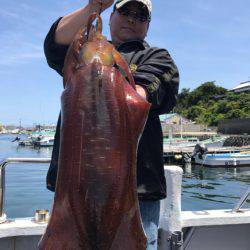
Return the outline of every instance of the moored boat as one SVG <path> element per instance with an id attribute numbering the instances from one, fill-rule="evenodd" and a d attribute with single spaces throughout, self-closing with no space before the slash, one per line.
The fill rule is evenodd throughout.
<path id="1" fill-rule="evenodd" d="M 30 134 L 26 140 L 20 140 L 19 143 L 20 146 L 33 146 L 44 147 L 53 146 L 54 142 L 55 130 L 48 129 L 44 129 L 44 130 L 35 131 Z"/>
<path id="2" fill-rule="evenodd" d="M 41 136 L 37 138 L 37 139 L 34 143 L 35 146 L 44 147 L 53 146 L 54 142 L 54 136 L 44 135 L 46 136 Z"/>
<path id="3" fill-rule="evenodd" d="M 213 153 L 215 154 L 207 153 L 203 154 L 199 153 L 195 155 L 194 159 L 195 163 L 203 166 L 216 167 L 237 167 L 250 166 L 250 153 L 244 153 L 238 152 L 240 153 Z"/>

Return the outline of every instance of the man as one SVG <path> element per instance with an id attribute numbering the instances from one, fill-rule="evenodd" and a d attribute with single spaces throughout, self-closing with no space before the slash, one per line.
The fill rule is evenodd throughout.
<path id="1" fill-rule="evenodd" d="M 145 128 L 139 143 L 137 155 L 137 186 L 140 209 L 143 225 L 147 238 L 147 249 L 157 249 L 157 233 L 159 218 L 160 204 L 160 200 L 166 197 L 166 185 L 164 176 L 163 161 L 163 138 L 159 116 L 161 114 L 170 112 L 176 103 L 176 98 L 178 90 L 179 78 L 178 70 L 168 52 L 164 49 L 150 47 L 144 40 L 147 34 L 151 18 L 152 5 L 150 0 L 120 0 L 115 3 L 113 11 L 110 16 L 110 31 L 113 44 L 130 66 L 136 85 L 136 90 L 140 95 L 148 100 L 152 105 Z M 45 40 L 45 53 L 49 66 L 55 69 L 61 76 L 65 57 L 68 47 L 77 32 L 82 27 L 86 25 L 89 15 L 95 12 L 102 12 L 113 4 L 114 0 L 89 0 L 89 3 L 84 7 L 57 20 L 52 26 Z M 60 117 L 59 117 L 52 156 L 52 160 L 47 177 L 47 188 L 54 191 L 55 187 L 57 170 L 60 136 Z"/>

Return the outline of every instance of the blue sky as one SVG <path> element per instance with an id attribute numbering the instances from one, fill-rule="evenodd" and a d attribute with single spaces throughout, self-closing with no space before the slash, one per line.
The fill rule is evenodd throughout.
<path id="1" fill-rule="evenodd" d="M 167 0 L 153 0 L 153 12 L 151 26 L 146 40 L 153 46 L 166 48 L 170 53 L 178 66 L 181 77 L 180 88 L 194 88 L 207 81 L 215 81 L 219 85 L 229 89 L 241 82 L 250 80 L 250 21 L 249 14 L 250 4 L 249 0 L 232 1 L 228 0 L 191 0 L 187 1 Z M 18 0 L 0 0 L 0 89 L 1 93 L 0 104 L 0 124 L 19 124 L 20 119 L 25 126 L 40 123 L 55 123 L 60 109 L 60 97 L 62 90 L 62 78 L 47 66 L 43 51 L 43 41 L 51 25 L 57 18 L 85 5 L 87 1 L 71 0 Z M 108 18 L 112 8 L 103 13 L 104 25 L 104 34 L 109 37 L 108 27 Z"/>

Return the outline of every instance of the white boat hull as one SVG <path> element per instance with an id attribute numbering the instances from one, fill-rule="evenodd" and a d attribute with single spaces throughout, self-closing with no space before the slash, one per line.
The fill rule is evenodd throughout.
<path id="1" fill-rule="evenodd" d="M 195 157 L 195 164 L 204 165 L 202 166 L 219 167 L 238 167 L 249 166 L 250 168 L 250 155 L 248 154 L 243 154 L 237 153 L 239 154 L 205 154 L 201 156 L 198 153 Z"/>
<path id="2" fill-rule="evenodd" d="M 55 145 L 54 144 L 54 137 L 45 137 L 45 136 L 39 139 L 40 140 L 35 141 L 35 146 L 43 147 L 47 147 Z"/>

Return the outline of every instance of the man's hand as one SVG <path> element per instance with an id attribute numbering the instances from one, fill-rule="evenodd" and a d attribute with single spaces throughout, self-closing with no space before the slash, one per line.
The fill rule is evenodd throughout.
<path id="1" fill-rule="evenodd" d="M 142 97 L 146 100 L 147 100 L 147 93 L 145 89 L 141 86 L 140 85 L 136 85 L 136 92 Z"/>
<path id="2" fill-rule="evenodd" d="M 89 5 L 93 11 L 103 12 L 103 11 L 111 6 L 114 2 L 114 0 L 89 0 Z"/>

